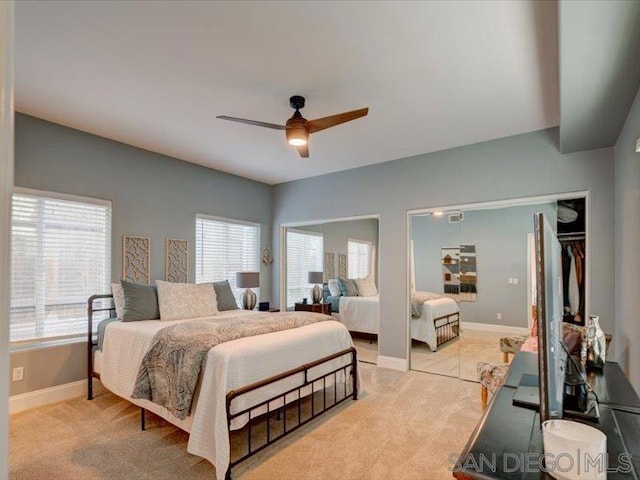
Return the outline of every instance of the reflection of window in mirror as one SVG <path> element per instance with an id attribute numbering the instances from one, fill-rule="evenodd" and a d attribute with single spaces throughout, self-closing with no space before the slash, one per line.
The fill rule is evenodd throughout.
<path id="1" fill-rule="evenodd" d="M 371 272 L 372 256 L 373 245 L 370 242 L 348 239 L 348 278 L 364 278 L 369 276 Z"/>
<path id="2" fill-rule="evenodd" d="M 310 291 L 313 285 L 308 283 L 308 272 L 313 271 L 323 271 L 323 237 L 322 233 L 312 232 L 307 232 L 288 229 L 286 239 L 287 270 L 286 277 L 286 295 L 287 309 L 293 309 L 295 302 L 301 302 L 303 298 L 310 296 Z"/>

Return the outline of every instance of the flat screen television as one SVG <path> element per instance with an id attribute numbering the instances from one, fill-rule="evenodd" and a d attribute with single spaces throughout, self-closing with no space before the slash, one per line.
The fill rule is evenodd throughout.
<path id="1" fill-rule="evenodd" d="M 551 419 L 563 418 L 563 406 L 565 371 L 567 356 L 562 344 L 563 340 L 562 332 L 563 312 L 563 291 L 561 247 L 553 229 L 542 212 L 536 212 L 534 216 L 535 248 L 537 291 L 537 310 L 538 316 L 539 368 L 540 416 L 542 422 Z"/>

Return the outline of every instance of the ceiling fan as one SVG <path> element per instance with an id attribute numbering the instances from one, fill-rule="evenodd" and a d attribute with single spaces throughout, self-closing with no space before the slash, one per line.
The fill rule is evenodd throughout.
<path id="1" fill-rule="evenodd" d="M 368 115 L 368 108 L 364 108 L 325 117 L 313 120 L 306 120 L 302 115 L 299 110 L 305 107 L 305 98 L 298 95 L 290 97 L 290 105 L 295 111 L 294 115 L 282 125 L 227 116 L 218 116 L 215 118 L 280 130 L 285 130 L 286 137 L 289 144 L 295 147 L 301 157 L 305 158 L 309 158 L 309 135 L 316 132 Z"/>

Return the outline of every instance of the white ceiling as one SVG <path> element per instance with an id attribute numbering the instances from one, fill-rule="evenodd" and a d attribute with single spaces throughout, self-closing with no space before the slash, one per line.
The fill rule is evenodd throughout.
<path id="1" fill-rule="evenodd" d="M 150 150 L 272 184 L 352 168 L 546 128 L 558 125 L 556 2 L 312 2 L 55 2 L 19 2 L 16 8 L 16 109 L 28 114 Z M 310 119 L 368 106 L 369 116 L 313 135 L 310 142 L 310 159 L 301 159 L 285 142 L 284 133 L 215 119 L 216 115 L 236 116 L 283 124 L 292 114 L 287 98 L 296 93 L 308 98 L 304 116 Z"/>

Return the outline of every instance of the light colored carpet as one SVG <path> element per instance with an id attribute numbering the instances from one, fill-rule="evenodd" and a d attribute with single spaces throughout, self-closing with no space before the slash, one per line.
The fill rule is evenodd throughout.
<path id="1" fill-rule="evenodd" d="M 459 337 L 440 346 L 436 352 L 432 352 L 425 343 L 413 342 L 411 353 L 411 368 L 419 371 L 456 377 L 466 380 L 478 382 L 476 364 L 481 361 L 501 364 L 503 360 L 502 353 L 499 348 L 499 339 L 504 336 L 508 336 L 510 333 L 487 331 L 465 328 Z"/>
<path id="2" fill-rule="evenodd" d="M 478 382 L 477 367 L 477 363 L 483 361 L 498 364 L 503 364 L 503 355 L 499 347 L 499 338 L 511 335 L 504 332 L 496 332 L 466 329 L 461 336 L 460 353 L 460 378 Z"/>
<path id="3" fill-rule="evenodd" d="M 365 392 L 357 402 L 349 401 L 233 469 L 233 478 L 245 480 L 308 479 L 338 480 L 391 479 L 450 479 L 448 456 L 461 451 L 481 414 L 478 385 L 460 380 L 414 372 L 402 373 L 360 363 Z M 139 409 L 110 393 L 101 391 L 94 401 L 80 398 L 13 415 L 10 424 L 10 480 L 52 479 L 115 480 L 214 479 L 214 469 L 209 463 L 186 452 L 187 434 L 150 414 L 146 431 L 139 430 Z"/>
<path id="4" fill-rule="evenodd" d="M 378 350 L 378 345 L 377 341 L 371 341 L 366 339 L 358 338 L 353 338 L 352 340 L 357 352 L 357 356 L 359 361 L 373 364 L 377 364 Z"/>
<path id="5" fill-rule="evenodd" d="M 426 343 L 413 341 L 412 343 L 411 356 L 411 369 L 419 371 L 454 377 L 458 377 L 460 370 L 460 338 L 456 338 L 440 346 L 436 352 L 432 352 Z"/>

